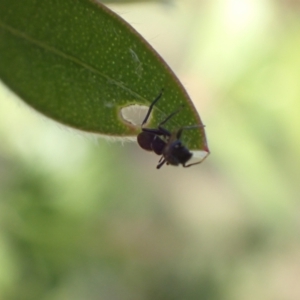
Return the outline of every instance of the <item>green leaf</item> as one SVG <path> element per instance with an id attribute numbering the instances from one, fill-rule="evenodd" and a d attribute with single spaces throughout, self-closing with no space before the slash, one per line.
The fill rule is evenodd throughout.
<path id="1" fill-rule="evenodd" d="M 161 120 L 184 104 L 185 108 L 168 123 L 167 128 L 173 130 L 181 126 L 201 125 L 200 119 L 193 105 L 181 84 L 170 69 L 153 49 L 134 29 L 118 16 L 96 0 L 0 0 L 0 78 L 12 90 L 31 106 L 49 117 L 69 126 L 85 131 L 119 137 L 137 136 L 141 126 L 134 126 L 121 117 L 121 109 L 132 104 L 144 105 L 148 106 L 163 88 L 163 96 L 154 110 L 150 125 L 156 127 Z M 186 145 L 192 149 L 208 151 L 204 131 L 201 127 L 196 129 L 185 131 L 183 138 Z"/>

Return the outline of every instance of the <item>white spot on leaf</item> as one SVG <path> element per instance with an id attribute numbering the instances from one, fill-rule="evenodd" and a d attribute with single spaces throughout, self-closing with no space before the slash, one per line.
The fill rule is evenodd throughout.
<path id="1" fill-rule="evenodd" d="M 134 104 L 122 108 L 121 111 L 121 116 L 125 122 L 129 123 L 135 126 L 141 126 L 142 123 L 146 115 L 149 108 L 148 106 Z"/>
<path id="2" fill-rule="evenodd" d="M 191 150 L 191 151 L 193 154 L 193 156 L 190 162 L 188 163 L 192 162 L 193 163 L 197 161 L 201 161 L 201 162 L 205 160 L 205 159 L 209 154 L 209 152 L 205 150 Z"/>

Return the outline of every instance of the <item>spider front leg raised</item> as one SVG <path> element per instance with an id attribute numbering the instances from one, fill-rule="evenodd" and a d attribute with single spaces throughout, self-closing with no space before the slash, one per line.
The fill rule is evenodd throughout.
<path id="1" fill-rule="evenodd" d="M 163 88 L 160 93 L 151 104 L 145 117 L 145 118 L 142 123 L 141 127 L 143 127 L 143 125 L 147 122 L 150 115 L 154 106 L 156 103 L 161 97 L 163 93 Z"/>

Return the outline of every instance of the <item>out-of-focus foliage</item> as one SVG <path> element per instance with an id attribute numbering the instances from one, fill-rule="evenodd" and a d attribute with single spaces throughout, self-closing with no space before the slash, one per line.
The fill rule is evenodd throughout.
<path id="1" fill-rule="evenodd" d="M 298 51 L 300 44 L 300 8 L 295 1 L 230 0 L 200 1 L 177 1 L 176 6 L 167 11 L 159 6 L 114 6 L 115 11 L 132 12 L 122 15 L 150 40 L 184 82 L 204 120 L 212 154 L 202 165 L 189 169 L 166 167 L 158 171 L 155 168 L 158 157 L 143 151 L 133 144 L 111 144 L 101 140 L 97 143 L 79 134 L 63 129 L 16 103 L 7 90 L 1 92 L 0 113 L 0 299 L 76 299 L 149 299 L 271 300 L 275 299 L 296 300 L 300 298 L 298 279 L 300 275 L 299 188 L 300 120 L 298 116 L 300 92 L 300 61 Z"/>

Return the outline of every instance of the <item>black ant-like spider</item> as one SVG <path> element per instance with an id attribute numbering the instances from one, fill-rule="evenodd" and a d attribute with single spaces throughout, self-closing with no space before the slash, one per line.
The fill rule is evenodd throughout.
<path id="1" fill-rule="evenodd" d="M 177 166 L 181 163 L 185 167 L 189 167 L 201 163 L 202 161 L 197 162 L 186 165 L 186 164 L 191 158 L 193 154 L 189 150 L 188 148 L 184 146 L 180 140 L 183 130 L 197 128 L 202 126 L 194 126 L 182 127 L 178 130 L 171 133 L 166 129 L 161 127 L 182 109 L 182 107 L 171 114 L 164 120 L 160 123 L 156 129 L 147 128 L 143 128 L 149 117 L 154 106 L 161 97 L 164 91 L 161 92 L 155 99 L 151 104 L 141 126 L 142 132 L 138 134 L 137 139 L 139 146 L 145 150 L 150 151 L 154 151 L 158 155 L 162 155 L 157 165 L 157 169 L 161 168 L 164 164 Z"/>

